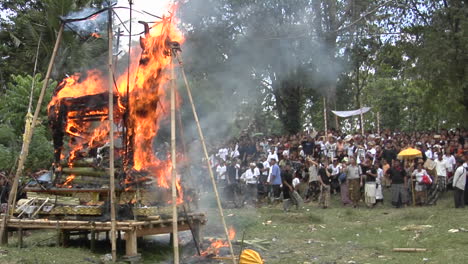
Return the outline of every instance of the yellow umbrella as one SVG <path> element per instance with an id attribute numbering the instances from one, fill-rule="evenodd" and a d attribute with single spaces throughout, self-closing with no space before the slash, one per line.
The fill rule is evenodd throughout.
<path id="1" fill-rule="evenodd" d="M 397 158 L 401 160 L 405 159 L 410 160 L 408 159 L 422 158 L 422 154 L 421 151 L 418 150 L 413 148 L 408 148 L 402 151 L 398 154 Z"/>
<path id="2" fill-rule="evenodd" d="M 411 160 L 417 158 L 422 158 L 422 154 L 421 151 L 418 150 L 413 148 L 407 148 L 399 153 L 397 157 L 398 159 L 403 160 Z M 412 193 L 413 207 L 415 204 L 415 194 L 413 178 L 413 174 L 411 174 L 411 189 Z"/>

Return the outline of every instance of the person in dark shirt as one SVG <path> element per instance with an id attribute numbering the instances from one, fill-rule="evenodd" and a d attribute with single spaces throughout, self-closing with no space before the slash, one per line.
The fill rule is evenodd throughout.
<path id="1" fill-rule="evenodd" d="M 326 169 L 328 166 L 328 162 L 325 162 L 320 168 L 318 171 L 319 176 L 319 180 L 321 187 L 321 191 L 319 199 L 319 205 L 324 209 L 328 208 L 329 207 L 330 195 L 330 176 L 331 176 L 330 172 Z"/>
<path id="2" fill-rule="evenodd" d="M 389 175 L 391 182 L 391 188 L 392 204 L 397 208 L 399 208 L 406 204 L 407 204 L 408 200 L 407 195 L 408 195 L 407 182 L 407 176 L 406 172 L 398 160 L 394 160 L 394 166 L 393 166 L 385 172 Z"/>
<path id="3" fill-rule="evenodd" d="M 308 138 L 308 139 L 303 141 L 301 144 L 303 147 L 304 154 L 307 156 L 311 156 L 313 154 L 314 146 L 315 148 L 315 143 L 314 143 L 312 138 Z"/>
<path id="4" fill-rule="evenodd" d="M 370 207 L 374 206 L 376 202 L 376 195 L 375 197 L 376 189 L 376 185 L 377 169 L 372 164 L 371 160 L 367 158 L 362 166 L 363 177 L 365 181 L 364 194 L 366 206 Z"/>
<path id="5" fill-rule="evenodd" d="M 392 164 L 392 161 L 396 159 L 397 155 L 396 151 L 393 147 L 392 149 L 390 142 L 387 142 L 383 151 L 382 152 L 382 158 L 386 160 L 389 163 L 387 164 Z"/>
<path id="6" fill-rule="evenodd" d="M 290 207 L 293 203 L 292 193 L 294 190 L 292 186 L 293 178 L 293 173 L 289 164 L 287 164 L 281 172 L 282 183 L 283 199 L 283 208 L 285 212 L 288 212 Z"/>
<path id="7" fill-rule="evenodd" d="M 236 183 L 238 179 L 237 180 L 238 172 L 236 167 L 236 163 L 235 160 L 230 161 L 229 159 L 227 162 L 228 163 L 227 167 L 227 171 L 228 181 L 230 184 Z"/>

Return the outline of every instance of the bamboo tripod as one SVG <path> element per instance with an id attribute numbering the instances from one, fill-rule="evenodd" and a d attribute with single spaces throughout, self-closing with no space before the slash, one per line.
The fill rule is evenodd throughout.
<path id="1" fill-rule="evenodd" d="M 176 112 L 175 93 L 176 87 L 175 78 L 174 63 L 170 63 L 171 71 L 170 96 L 171 118 L 171 159 L 172 167 L 171 171 L 172 175 L 171 179 L 172 199 L 172 229 L 173 227 L 172 235 L 174 262 L 174 264 L 179 264 L 178 226 L 177 198 L 177 192 L 176 183 L 177 179 L 176 166 Z M 172 48 L 172 60 L 173 62 L 176 51 Z"/>
<path id="2" fill-rule="evenodd" d="M 111 224 L 111 250 L 113 263 L 117 261 L 116 229 L 116 210 L 115 205 L 116 201 L 115 190 L 115 184 L 114 161 L 114 131 L 113 102 L 113 91 L 114 87 L 113 76 L 113 34 L 112 11 L 112 7 L 109 7 L 108 12 L 108 76 L 109 80 L 108 101 L 108 112 L 109 134 L 109 163 L 110 195 L 110 202 Z"/>
<path id="3" fill-rule="evenodd" d="M 228 243 L 230 251 L 233 264 L 236 264 L 236 257 L 233 250 L 232 244 L 229 238 L 229 234 L 224 215 L 216 183 L 209 159 L 209 157 L 204 137 L 198 117 L 198 116 L 193 99 L 190 86 L 187 79 L 183 65 L 182 60 L 177 52 L 178 51 L 173 51 L 178 62 L 179 63 L 182 75 L 184 81 L 194 117 L 197 127 L 198 132 L 202 146 L 204 157 L 207 163 L 208 170 L 212 183 L 217 203 L 218 210 L 220 215 L 223 226 L 225 233 L 226 239 Z"/>

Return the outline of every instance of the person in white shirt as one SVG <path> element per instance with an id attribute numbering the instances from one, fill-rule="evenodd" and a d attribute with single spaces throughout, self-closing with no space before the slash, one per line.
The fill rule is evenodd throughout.
<path id="1" fill-rule="evenodd" d="M 247 169 L 243 175 L 242 174 L 241 180 L 247 184 L 257 184 L 258 179 L 260 175 L 260 172 L 255 163 L 250 163 L 250 165 L 249 169 Z"/>
<path id="2" fill-rule="evenodd" d="M 448 174 L 447 176 L 450 177 L 452 176 L 455 169 L 456 164 L 456 160 L 453 154 L 454 153 L 449 153 L 449 149 L 448 148 L 446 152 L 443 156 L 443 160 L 445 160 L 446 161 L 448 166 L 447 170 Z"/>
<path id="3" fill-rule="evenodd" d="M 226 148 L 220 148 L 217 155 L 219 157 L 223 160 L 225 161 L 227 156 L 228 156 L 229 152 L 230 151 Z"/>
<path id="4" fill-rule="evenodd" d="M 267 161 L 270 162 L 271 162 L 272 159 L 277 160 L 275 161 L 279 160 L 278 157 L 277 153 L 274 147 L 271 147 L 269 151 L 268 150 L 268 154 Z"/>
<path id="5" fill-rule="evenodd" d="M 218 165 L 216 169 L 217 177 L 218 182 L 225 186 L 226 183 L 226 176 L 227 168 L 224 161 L 222 159 L 219 165 Z"/>
<path id="6" fill-rule="evenodd" d="M 426 157 L 429 159 L 434 159 L 433 154 L 433 153 L 430 147 L 428 147 L 428 148 L 425 152 Z"/>
<path id="7" fill-rule="evenodd" d="M 237 159 L 240 155 L 239 151 L 238 150 L 238 146 L 236 143 L 234 146 L 230 148 L 229 153 L 229 157 L 230 155 L 231 160 Z"/>
<path id="8" fill-rule="evenodd" d="M 352 138 L 351 140 L 345 148 L 347 149 L 347 154 L 348 158 L 350 158 L 354 157 L 355 150 L 355 146 L 353 144 Z"/>
<path id="9" fill-rule="evenodd" d="M 421 159 L 417 164 L 417 168 L 413 171 L 412 175 L 415 179 L 416 181 L 414 189 L 415 193 L 415 198 L 416 204 L 424 205 L 425 204 L 427 199 L 426 188 L 425 184 L 423 182 L 423 177 L 424 175 L 428 175 L 427 171 L 423 168 L 423 162 Z"/>
<path id="10" fill-rule="evenodd" d="M 438 185 L 439 191 L 443 192 L 446 191 L 447 179 L 447 171 L 449 166 L 445 160 L 443 160 L 442 155 L 443 154 L 438 154 L 438 158 L 435 160 L 436 166 L 436 172 L 437 176 L 436 180 Z"/>
<path id="11" fill-rule="evenodd" d="M 457 168 L 454 174 L 453 184 L 454 190 L 454 196 L 455 208 L 464 208 L 465 201 L 464 200 L 464 196 L 466 181 L 466 177 L 467 171 L 465 167 L 463 165 L 463 161 L 461 160 L 457 160 L 456 162 Z"/>
<path id="12" fill-rule="evenodd" d="M 306 156 L 305 152 L 304 152 L 302 144 L 301 146 L 300 144 L 298 148 L 299 150 L 299 156 L 303 158 L 307 157 Z"/>
<path id="13" fill-rule="evenodd" d="M 379 202 L 383 204 L 383 201 L 384 199 L 382 186 L 384 179 L 384 172 L 380 163 L 377 169 L 376 186 L 376 204 L 380 203 Z"/>
<path id="14" fill-rule="evenodd" d="M 334 137 L 332 136 L 330 136 L 328 141 L 325 143 L 326 155 L 329 159 L 331 161 L 333 161 L 336 156 L 336 148 L 337 148 Z"/>
<path id="15" fill-rule="evenodd" d="M 259 178 L 260 174 L 260 172 L 255 163 L 250 163 L 250 167 L 246 170 L 244 174 L 242 174 L 241 180 L 246 183 L 247 187 L 247 193 L 246 191 L 247 198 L 248 200 L 253 202 L 254 204 L 257 200 L 257 182 Z"/>

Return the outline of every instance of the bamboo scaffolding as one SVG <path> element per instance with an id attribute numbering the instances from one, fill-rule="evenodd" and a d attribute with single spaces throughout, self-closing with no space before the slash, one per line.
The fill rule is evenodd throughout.
<path id="1" fill-rule="evenodd" d="M 174 63 L 171 63 L 171 73 L 170 96 L 171 118 L 171 151 L 172 175 L 171 179 L 172 199 L 172 229 L 173 227 L 172 235 L 174 262 L 175 264 L 179 264 L 178 227 L 177 199 L 176 178 L 177 178 L 176 165 L 176 112 L 175 93 L 176 85 L 175 80 Z M 174 59 L 175 52 L 173 49 L 171 54 L 173 55 L 172 62 Z"/>
<path id="2" fill-rule="evenodd" d="M 228 243 L 231 255 L 232 263 L 235 264 L 237 263 L 235 255 L 233 249 L 232 244 L 229 238 L 229 234 L 224 215 L 223 210 L 219 196 L 216 183 L 211 165 L 206 145 L 196 109 L 194 103 L 190 87 L 183 67 L 183 63 L 178 53 L 175 53 L 175 56 L 178 61 L 186 88 L 189 100 L 190 101 L 193 114 L 197 127 L 198 132 L 202 146 L 203 151 L 205 159 L 207 163 L 208 170 L 212 183 L 217 203 L 218 209 L 225 232 L 226 240 Z"/>
<path id="3" fill-rule="evenodd" d="M 361 99 L 359 102 L 360 112 L 361 128 L 361 133 L 364 137 L 365 132 L 364 125 L 364 121 L 362 108 Z"/>
<path id="4" fill-rule="evenodd" d="M 46 88 L 48 87 L 50 77 L 52 70 L 59 46 L 61 41 L 64 28 L 63 22 L 60 27 L 51 57 L 49 63 L 47 71 L 41 91 L 30 127 L 25 133 L 22 148 L 20 155 L 16 172 L 13 182 L 10 194 L 9 194 L 7 206 L 8 206 L 7 213 L 5 213 L 2 222 L 0 229 L 0 244 L 6 244 L 7 242 L 6 230 L 8 226 L 8 222 L 9 218 L 13 212 L 15 207 L 16 196 L 18 187 L 19 179 L 23 171 L 23 168 L 29 151 L 29 147 L 37 121 L 42 106 L 42 102 L 44 98 Z"/>
<path id="5" fill-rule="evenodd" d="M 110 189 L 110 203 L 111 225 L 111 250 L 113 263 L 117 261 L 116 232 L 116 228 L 115 189 L 114 157 L 114 128 L 113 105 L 113 91 L 114 87 L 113 78 L 113 32 L 112 25 L 112 7 L 110 6 L 108 10 L 108 65 L 109 85 L 108 110 L 109 132 L 109 167 Z"/>

